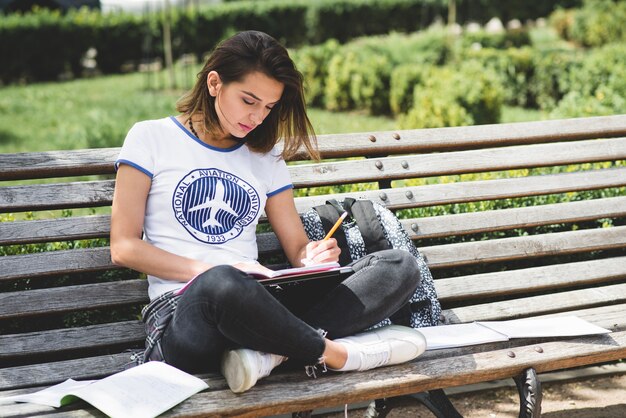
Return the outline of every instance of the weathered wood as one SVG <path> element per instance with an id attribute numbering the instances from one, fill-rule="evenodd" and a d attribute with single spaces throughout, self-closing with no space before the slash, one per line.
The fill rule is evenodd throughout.
<path id="1" fill-rule="evenodd" d="M 363 373 L 327 374 L 311 384 L 302 371 L 273 374 L 242 395 L 231 394 L 221 376 L 209 375 L 211 388 L 168 412 L 169 416 L 243 415 L 258 416 L 409 393 L 512 376 L 529 367 L 544 371 L 626 358 L 626 256 L 599 255 L 592 260 L 440 279 L 434 282 L 450 323 L 538 316 L 575 315 L 615 331 L 612 335 L 565 339 L 518 339 L 506 342 L 426 352 L 412 363 Z M 295 188 L 323 185 L 398 180 L 396 186 L 404 186 L 403 179 L 626 159 L 626 114 L 610 117 L 408 131 L 331 135 L 319 137 L 323 158 L 368 156 L 377 158 L 289 165 Z M 122 369 L 130 360 L 130 353 L 85 358 L 100 353 L 141 345 L 145 333 L 140 320 L 0 336 L 0 362 L 16 361 L 26 365 L 4 368 L 0 373 L 0 389 L 13 391 L 35 386 L 47 386 L 68 379 L 99 378 Z M 610 188 L 626 186 L 626 167 L 588 171 L 584 166 L 579 172 L 417 186 L 296 198 L 296 206 L 300 213 L 333 197 L 367 198 L 382 203 L 392 210 Z M 626 225 L 510 238 L 420 247 L 437 277 L 437 269 L 532 258 L 626 248 Z M 626 196 L 583 201 L 404 220 L 403 226 L 419 246 L 422 239 L 481 233 L 626 216 Z M 60 313 L 148 303 L 145 280 L 130 280 L 0 293 L 0 321 L 26 317 L 35 320 Z M 114 180 L 78 181 L 72 183 L 0 186 L 0 212 L 10 212 L 104 206 L 111 205 Z M 113 162 L 120 148 L 0 155 L 0 181 L 113 173 Z M 0 257 L 0 280 L 28 279 L 38 288 L 37 280 L 55 274 L 86 273 L 113 270 L 108 247 Z M 0 223 L 0 246 L 107 237 L 110 230 L 110 215 Z M 2 410 L 2 416 L 34 416 L 38 415 L 91 416 L 100 414 L 84 403 L 58 410 L 32 405 L 13 405 Z M 262 233 L 257 235 L 261 257 L 281 252 L 274 233 Z M 75 359 L 35 364 L 51 356 Z M 540 343 L 544 353 L 533 350 Z"/>
<path id="2" fill-rule="evenodd" d="M 600 259 L 589 261 L 559 264 L 516 270 L 480 274 L 435 280 L 436 291 L 442 303 L 471 299 L 481 299 L 549 290 L 558 290 L 570 288 L 576 286 L 587 286 L 600 283 L 605 283 L 626 278 L 626 257 Z"/>
<path id="3" fill-rule="evenodd" d="M 619 227 L 565 232 L 534 236 L 527 236 L 476 242 L 470 242 L 424 247 L 420 249 L 431 268 L 436 269 L 480 263 L 497 262 L 523 258 L 611 249 L 626 246 L 626 226 Z M 108 247 L 61 251 L 0 257 L 0 280 L 43 277 L 53 274 L 61 274 L 85 271 L 97 271 L 115 268 L 111 261 Z"/>
<path id="4" fill-rule="evenodd" d="M 78 176 L 104 174 L 110 174 L 114 172 L 113 164 L 119 153 L 120 148 L 103 148 L 97 149 L 62 151 L 51 151 L 31 153 L 0 154 L 0 181 L 9 180 L 37 179 L 42 178 Z"/>
<path id="5" fill-rule="evenodd" d="M 626 284 L 611 285 L 557 293 L 482 304 L 448 309 L 443 312 L 447 323 L 461 323 L 479 321 L 513 319 L 581 309 L 604 305 L 622 303 L 626 302 Z"/>
<path id="6" fill-rule="evenodd" d="M 23 291 L 0 293 L 0 319 L 20 317 L 33 315 L 52 314 L 77 310 L 92 309 L 148 302 L 147 291 L 147 282 L 143 280 L 130 280 L 126 281 L 102 283 Z"/>
<path id="7" fill-rule="evenodd" d="M 341 200 L 348 196 L 357 199 L 368 199 L 383 204 L 391 209 L 401 209 L 470 202 L 532 196 L 616 187 L 626 186 L 626 168 L 610 169 L 537 176 L 492 180 L 472 181 L 409 187 L 400 187 L 391 189 L 363 191 L 316 196 L 301 197 L 296 199 L 297 210 L 301 213 L 314 206 L 323 204 L 330 198 Z"/>
<path id="8" fill-rule="evenodd" d="M 363 160 L 353 160 L 315 164 L 295 165 L 290 167 L 290 174 L 294 184 L 298 187 L 306 187 L 414 178 L 528 168 L 626 159 L 626 138 L 611 139 L 552 144 L 530 145 L 479 150 L 403 156 Z"/>
<path id="9" fill-rule="evenodd" d="M 539 226 L 566 223 L 572 223 L 607 218 L 621 217 L 626 215 L 626 197 L 611 198 L 524 207 L 428 217 L 407 219 L 401 220 L 402 225 L 412 239 L 417 241 L 418 247 L 420 239 L 491 232 L 521 228 L 529 228 Z"/>
<path id="10" fill-rule="evenodd" d="M 20 245 L 33 243 L 74 240 L 97 238 L 108 238 L 110 231 L 110 215 L 94 215 L 90 216 L 25 221 L 5 222 L 0 223 L 0 245 Z"/>
<path id="11" fill-rule="evenodd" d="M 542 353 L 537 352 L 534 345 L 514 348 L 515 357 L 509 357 L 509 349 L 459 356 L 452 363 L 448 358 L 425 361 L 417 360 L 406 364 L 385 369 L 385 373 L 376 370 L 357 373 L 329 374 L 319 378 L 312 384 L 308 380 L 289 381 L 260 381 L 253 390 L 237 395 L 227 390 L 201 392 L 166 413 L 166 417 L 211 415 L 220 416 L 261 416 L 315 408 L 322 404 L 327 406 L 358 402 L 383 397 L 397 396 L 434 389 L 512 377 L 527 368 L 534 367 L 539 373 L 615 359 L 626 355 L 626 333 L 622 332 L 606 336 L 596 336 L 542 344 Z"/>
<path id="12" fill-rule="evenodd" d="M 420 240 L 429 238 L 446 237 L 478 233 L 482 233 L 563 223 L 572 223 L 597 219 L 619 217 L 626 215 L 626 197 L 615 197 L 611 198 L 543 205 L 539 206 L 502 209 L 495 211 L 473 212 L 458 214 L 418 218 L 402 219 L 401 223 L 411 239 L 416 241 L 416 245 L 420 247 Z M 260 254 L 265 255 L 278 253 L 282 251 L 279 241 L 272 232 L 257 234 L 257 241 Z"/>
<path id="13" fill-rule="evenodd" d="M 99 248 L 78 249 L 26 254 L 21 255 L 0 257 L 0 281 L 22 278 L 28 278 L 52 275 L 55 274 L 66 274 L 80 272 L 100 271 L 121 268 L 112 264 L 109 247 L 101 247 Z"/>
<path id="14" fill-rule="evenodd" d="M 540 235 L 487 240 L 489 241 L 470 242 L 424 247 L 420 250 L 425 257 L 430 268 L 452 267 L 482 263 L 498 262 L 533 257 L 568 254 L 580 252 L 586 252 L 626 247 L 626 226 L 619 227 L 572 231 Z"/>
<path id="15" fill-rule="evenodd" d="M 485 212 L 474 212 L 433 217 L 402 219 L 401 223 L 412 240 L 449 236 L 498 231 L 524 227 L 525 228 L 560 223 L 571 223 L 589 220 L 624 216 L 626 212 L 626 197 L 610 198 L 545 205 L 533 207 L 524 207 Z M 110 229 L 110 215 L 95 215 L 91 216 L 0 223 L 0 245 L 11 245 L 108 237 Z M 262 233 L 257 236 L 260 253 L 276 252 L 281 250 L 280 244 L 273 233 Z"/>
<path id="16" fill-rule="evenodd" d="M 79 359 L 22 366 L 4 368 L 0 374 L 0 390 L 15 389 L 33 386 L 43 386 L 58 383 L 70 378 L 78 380 L 84 380 L 100 378 L 123 370 L 125 366 L 130 363 L 130 353 L 120 353 L 120 354 L 91 357 L 87 357 Z"/>
<path id="17" fill-rule="evenodd" d="M 322 135 L 317 138 L 322 158 L 336 158 L 365 156 L 433 152 L 525 144 L 616 137 L 626 135 L 626 115 L 610 116 L 548 121 L 427 129 L 395 131 L 381 131 L 345 134 Z M 113 173 L 113 164 L 119 153 L 119 148 L 40 152 L 34 153 L 0 154 L 0 181 Z M 301 152 L 297 158 L 306 158 L 305 153 Z"/>
<path id="18" fill-rule="evenodd" d="M 302 212 L 313 206 L 322 204 L 329 198 L 341 198 L 345 196 L 369 199 L 382 203 L 393 209 L 428 206 L 471 201 L 528 196 L 621 186 L 626 185 L 626 169 L 617 168 L 604 170 L 593 170 L 573 173 L 493 180 L 473 181 L 422 186 L 396 188 L 384 191 L 386 199 L 381 198 L 381 191 L 375 190 L 361 192 L 305 197 L 296 199 L 297 210 Z M 21 186 L 0 187 L 0 212 L 30 211 L 103 206 L 111 204 L 114 186 L 113 180 L 102 181 Z M 302 186 L 295 183 L 296 188 Z M 33 199 L 34 194 L 38 199 Z"/>
<path id="19" fill-rule="evenodd" d="M 385 368 L 383 374 L 378 370 L 355 373 L 329 373 L 321 375 L 313 383 L 308 379 L 302 378 L 302 370 L 263 379 L 251 390 L 242 394 L 234 394 L 227 389 L 211 388 L 193 396 L 164 414 L 165 417 L 236 416 L 262 416 L 363 401 L 383 397 L 397 396 L 439 388 L 456 386 L 512 377 L 528 367 L 534 367 L 539 373 L 597 363 L 620 358 L 626 355 L 626 332 L 619 332 L 608 335 L 577 338 L 542 343 L 540 353 L 534 344 L 457 356 L 452 363 L 449 358 L 426 359 L 419 357 L 414 361 L 401 365 Z M 91 417 L 92 409 L 70 411 L 64 408 L 57 412 L 66 416 Z M 10 416 L 18 416 L 20 406 L 12 406 Z M 515 357 L 508 356 L 513 350 Z"/>
<path id="20" fill-rule="evenodd" d="M 318 143 L 323 158 L 343 158 L 348 157 L 435 152 L 537 143 L 616 137 L 626 135 L 626 118 L 623 114 L 615 116 L 562 120 L 486 125 L 395 131 L 383 131 L 346 134 L 320 135 Z M 306 158 L 304 153 L 300 153 L 299 158 Z M 375 141 L 370 140 L 373 136 Z"/>
<path id="21" fill-rule="evenodd" d="M 122 322 L 111 323 L 72 328 L 0 336 L 0 361 L 19 357 L 78 350 L 112 346 L 126 345 L 134 343 L 143 343 L 145 337 L 144 324 L 140 321 L 126 321 Z"/>
<path id="22" fill-rule="evenodd" d="M 0 187 L 0 212 L 10 212 L 47 210 L 56 209 L 109 206 L 112 201 L 114 186 L 114 180 L 106 180 L 104 181 L 74 182 L 68 183 Z"/>

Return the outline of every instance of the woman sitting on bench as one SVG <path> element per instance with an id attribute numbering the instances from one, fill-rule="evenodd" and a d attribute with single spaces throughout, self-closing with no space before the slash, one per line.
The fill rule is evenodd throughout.
<path id="1" fill-rule="evenodd" d="M 409 361 L 424 352 L 426 342 L 417 330 L 396 325 L 360 332 L 397 312 L 410 298 L 421 281 L 415 259 L 408 253 L 394 249 L 373 253 L 355 262 L 353 275 L 332 288 L 315 283 L 315 293 L 284 290 L 278 299 L 248 273 L 268 270 L 257 261 L 256 228 L 261 212 L 265 213 L 291 264 L 335 262 L 340 251 L 334 238 L 309 243 L 295 207 L 291 182 L 285 161 L 303 145 L 314 159 L 318 157 L 312 127 L 306 115 L 301 74 L 297 71 L 285 48 L 267 34 L 248 30 L 219 43 L 202 69 L 195 87 L 177 102 L 178 116 L 136 123 L 129 131 L 116 164 L 117 174 L 111 221 L 111 253 L 114 262 L 148 274 L 150 304 L 144 311 L 148 334 L 144 361 L 160 360 L 193 374 L 221 370 L 233 392 L 244 392 L 287 358 L 307 367 L 307 373 L 320 363 L 338 371 L 362 370 Z M 282 155 L 275 147 L 280 137 L 284 140 Z"/>

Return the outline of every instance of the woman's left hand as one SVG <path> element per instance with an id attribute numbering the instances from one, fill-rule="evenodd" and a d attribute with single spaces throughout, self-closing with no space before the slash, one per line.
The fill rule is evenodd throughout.
<path id="1" fill-rule="evenodd" d="M 305 251 L 306 256 L 301 261 L 305 266 L 338 261 L 341 250 L 338 246 L 336 239 L 330 238 L 326 240 L 308 242 L 306 246 Z"/>

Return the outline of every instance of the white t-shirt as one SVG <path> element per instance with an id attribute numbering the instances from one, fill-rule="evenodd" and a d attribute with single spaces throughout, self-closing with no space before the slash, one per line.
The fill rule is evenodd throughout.
<path id="1" fill-rule="evenodd" d="M 287 167 L 276 149 L 266 154 L 252 152 L 243 142 L 227 149 L 212 147 L 199 140 L 188 131 L 173 117 L 141 122 L 134 125 L 128 133 L 116 164 L 127 164 L 141 171 L 151 178 L 152 182 L 147 200 L 144 224 L 144 240 L 157 247 L 175 254 L 215 264 L 232 264 L 240 262 L 256 262 L 258 255 L 256 239 L 256 227 L 268 197 L 292 187 Z M 185 283 L 149 276 L 149 298 L 153 299 L 165 292 L 181 288 Z"/>

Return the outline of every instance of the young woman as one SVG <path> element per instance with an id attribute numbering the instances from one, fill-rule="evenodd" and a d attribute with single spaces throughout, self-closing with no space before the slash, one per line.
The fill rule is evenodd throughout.
<path id="1" fill-rule="evenodd" d="M 117 162 L 117 177 L 111 220 L 111 251 L 113 262 L 148 274 L 150 304 L 144 312 L 148 333 L 145 360 L 162 360 L 190 373 L 221 370 L 233 392 L 244 392 L 287 358 L 305 366 L 324 364 L 335 371 L 361 370 L 408 361 L 422 353 L 426 345 L 421 334 L 411 328 L 391 326 L 354 335 L 398 311 L 410 298 L 420 281 L 416 262 L 408 253 L 392 250 L 372 254 L 354 263 L 355 273 L 339 285 L 314 298 L 280 301 L 247 273 L 267 270 L 258 263 L 255 229 L 264 210 L 292 266 L 301 266 L 303 262 L 320 263 L 338 260 L 339 250 L 334 239 L 315 242 L 308 241 L 294 204 L 292 186 L 284 160 L 304 146 L 313 158 L 318 157 L 312 127 L 306 115 L 301 77 L 284 47 L 266 33 L 250 31 L 239 33 L 216 47 L 199 75 L 196 86 L 177 103 L 179 116 L 137 123 L 129 130 Z M 284 142 L 282 154 L 274 148 L 280 137 Z"/>

